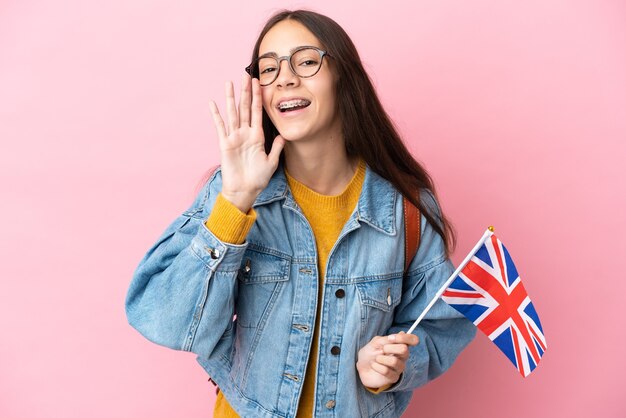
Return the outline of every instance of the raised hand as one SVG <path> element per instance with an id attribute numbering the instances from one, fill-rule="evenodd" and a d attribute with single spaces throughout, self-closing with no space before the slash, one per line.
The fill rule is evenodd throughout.
<path id="1" fill-rule="evenodd" d="M 235 105 L 234 88 L 232 82 L 227 82 L 225 87 L 227 124 L 222 118 L 215 102 L 211 101 L 210 106 L 213 120 L 216 127 L 221 152 L 222 186 L 222 195 L 244 213 L 249 210 L 257 196 L 267 185 L 278 165 L 280 153 L 284 147 L 285 141 L 280 135 L 275 138 L 270 153 L 266 154 L 264 146 L 265 140 L 262 125 L 262 104 L 261 89 L 258 79 L 252 79 L 246 74 L 242 80 L 242 85 L 239 106 Z"/>
<path id="2" fill-rule="evenodd" d="M 358 357 L 356 366 L 360 379 L 364 386 L 375 389 L 397 382 L 404 371 L 409 355 L 409 346 L 414 346 L 418 344 L 418 337 L 412 334 L 408 334 L 402 332 L 386 336 L 376 336 L 358 352 Z"/>

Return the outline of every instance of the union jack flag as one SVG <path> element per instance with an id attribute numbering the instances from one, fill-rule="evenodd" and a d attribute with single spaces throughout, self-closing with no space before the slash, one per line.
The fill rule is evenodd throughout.
<path id="1" fill-rule="evenodd" d="M 547 347 L 539 317 L 522 284 L 516 268 L 507 250 L 494 234 L 490 234 L 443 293 L 442 298 L 449 304 L 469 319 L 499 347 L 524 377 L 528 376 L 536 367 Z"/>

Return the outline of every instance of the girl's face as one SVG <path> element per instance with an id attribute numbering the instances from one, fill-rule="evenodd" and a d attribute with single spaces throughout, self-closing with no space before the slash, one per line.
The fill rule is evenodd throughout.
<path id="1" fill-rule="evenodd" d="M 341 126 L 336 106 L 335 84 L 336 78 L 329 64 L 328 57 L 324 57 L 319 71 L 312 77 L 302 78 L 294 74 L 290 68 L 287 60 L 281 60 L 280 65 L 280 71 L 277 78 L 272 84 L 262 87 L 262 95 L 263 107 L 283 138 L 288 141 L 305 141 L 339 136 L 341 132 Z M 312 46 L 324 49 L 316 37 L 304 26 L 297 21 L 289 20 L 283 20 L 271 28 L 264 37 L 260 45 L 259 56 L 270 53 L 275 53 L 278 57 L 289 56 L 295 48 L 303 46 Z M 286 101 L 290 101 L 295 110 L 284 110 Z"/>

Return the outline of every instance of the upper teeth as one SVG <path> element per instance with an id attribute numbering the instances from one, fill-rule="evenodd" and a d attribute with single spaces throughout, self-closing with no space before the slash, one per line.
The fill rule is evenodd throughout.
<path id="1" fill-rule="evenodd" d="M 298 99 L 294 100 L 286 101 L 280 103 L 278 107 L 282 110 L 296 107 L 301 106 L 305 106 L 309 104 L 310 104 L 310 102 L 306 100 Z"/>

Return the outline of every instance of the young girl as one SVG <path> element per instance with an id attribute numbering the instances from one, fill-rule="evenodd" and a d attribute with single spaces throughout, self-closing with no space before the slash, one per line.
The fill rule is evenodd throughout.
<path id="1" fill-rule="evenodd" d="M 232 83 L 227 83 L 225 119 L 212 102 L 211 109 L 220 144 L 221 166 L 212 174 L 190 208 L 177 218 L 142 259 L 127 293 L 126 308 L 129 322 L 151 341 L 178 350 L 192 351 L 220 389 L 213 416 L 278 417 L 397 417 L 407 408 L 413 390 L 443 373 L 474 336 L 474 325 L 439 300 L 412 335 L 405 333 L 454 269 L 448 257 L 452 233 L 436 202 L 433 185 L 426 171 L 410 156 L 381 105 L 351 40 L 336 22 L 314 11 L 284 11 L 270 18 L 256 42 L 237 106 Z M 405 268 L 405 245 L 417 236 L 405 236 L 405 227 L 412 221 L 403 208 L 411 203 L 419 209 L 419 248 Z"/>

